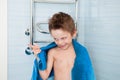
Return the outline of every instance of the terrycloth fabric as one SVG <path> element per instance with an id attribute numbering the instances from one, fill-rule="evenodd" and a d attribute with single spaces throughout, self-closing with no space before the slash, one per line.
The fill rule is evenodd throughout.
<path id="1" fill-rule="evenodd" d="M 95 77 L 94 72 L 89 56 L 87 51 L 86 48 L 81 45 L 75 40 L 73 38 L 73 41 L 72 41 L 76 55 L 76 58 L 74 63 L 74 67 L 73 67 L 71 75 L 72 75 L 72 80 L 96 80 Z M 45 47 L 42 47 L 41 50 L 42 50 L 40 54 L 38 54 L 38 56 L 40 59 L 39 61 L 35 59 L 33 69 L 32 80 L 42 80 L 39 74 L 38 70 L 45 70 L 46 68 L 47 54 L 48 50 L 57 46 L 54 42 Z M 49 77 L 52 76 L 54 76 L 54 71 L 52 70 Z"/>

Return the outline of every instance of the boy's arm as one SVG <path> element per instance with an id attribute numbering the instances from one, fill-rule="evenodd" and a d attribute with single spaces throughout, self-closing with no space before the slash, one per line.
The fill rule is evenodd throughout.
<path id="1" fill-rule="evenodd" d="M 53 51 L 52 49 L 48 51 L 47 56 L 47 68 L 44 70 L 40 70 L 39 68 L 39 73 L 42 79 L 45 80 L 47 79 L 52 69 L 53 63 L 53 54 L 52 56 L 54 49 Z M 40 53 L 41 55 L 41 50 L 39 46 L 37 45 L 33 45 L 29 44 L 29 47 L 31 47 L 33 51 L 37 61 L 38 63 L 40 60 L 38 56 L 36 56 Z"/>
<path id="2" fill-rule="evenodd" d="M 54 62 L 53 55 L 52 56 L 53 52 L 52 50 L 49 50 L 47 56 L 47 66 L 46 70 L 39 70 L 39 73 L 41 77 L 43 80 L 47 80 L 47 78 L 48 78 L 53 66 L 53 60 Z"/>

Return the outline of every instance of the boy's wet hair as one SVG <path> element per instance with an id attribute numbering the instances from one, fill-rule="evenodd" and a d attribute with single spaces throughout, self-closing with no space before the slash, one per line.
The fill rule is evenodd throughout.
<path id="1" fill-rule="evenodd" d="M 53 17 L 49 19 L 49 30 L 51 33 L 51 30 L 62 29 L 62 30 L 67 31 L 72 35 L 73 35 L 75 30 L 77 29 L 75 29 L 75 25 L 74 21 L 70 15 L 66 13 L 60 12 L 55 14 L 52 16 Z"/>

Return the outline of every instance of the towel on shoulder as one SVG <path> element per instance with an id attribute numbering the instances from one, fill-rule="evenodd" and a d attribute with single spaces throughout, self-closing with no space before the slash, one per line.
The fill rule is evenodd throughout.
<path id="1" fill-rule="evenodd" d="M 76 60 L 75 58 L 74 66 L 72 70 L 72 74 L 71 77 L 72 75 L 72 80 L 96 80 L 94 73 L 94 72 L 90 58 L 88 53 L 86 49 L 86 48 L 81 45 L 75 40 L 73 39 L 72 41 L 76 55 Z M 57 46 L 55 43 L 56 42 L 53 42 L 48 45 L 44 47 L 41 47 L 41 52 L 37 55 L 39 59 L 39 60 L 34 59 L 36 60 L 34 60 L 33 71 L 31 80 L 42 80 L 41 76 L 40 78 L 39 70 L 45 70 L 47 65 L 47 54 L 48 50 Z M 54 76 L 54 71 L 52 70 L 49 76 L 49 77 Z"/>

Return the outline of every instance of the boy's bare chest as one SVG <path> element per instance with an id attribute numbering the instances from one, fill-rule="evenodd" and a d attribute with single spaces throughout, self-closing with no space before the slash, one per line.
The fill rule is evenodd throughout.
<path id="1" fill-rule="evenodd" d="M 76 56 L 74 52 L 70 53 L 72 52 L 66 53 L 61 53 L 57 52 L 59 53 L 55 55 L 54 67 L 61 68 L 63 67 L 66 68 L 64 67 L 69 68 L 71 69 L 73 67 L 75 58 Z"/>

